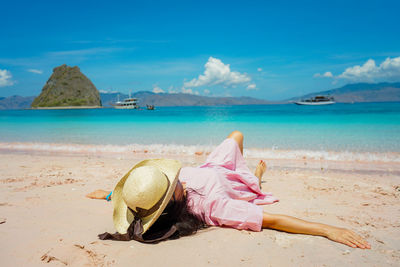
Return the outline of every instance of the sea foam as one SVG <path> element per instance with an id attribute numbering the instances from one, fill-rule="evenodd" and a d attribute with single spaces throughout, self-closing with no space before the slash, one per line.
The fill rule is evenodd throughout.
<path id="1" fill-rule="evenodd" d="M 147 145 L 143 144 L 115 145 L 99 145 L 77 144 L 47 143 L 11 142 L 13 143 L 0 143 L 0 150 L 9 151 L 42 152 L 76 153 L 81 154 L 123 153 L 121 154 L 142 153 L 160 155 L 182 156 L 205 155 L 209 154 L 216 146 L 188 145 L 162 144 L 151 144 Z M 299 150 L 259 149 L 261 148 L 249 148 L 244 150 L 244 155 L 246 158 L 302 160 L 304 159 L 313 160 L 336 161 L 386 162 L 388 163 L 392 162 L 395 163 L 400 162 L 400 153 L 396 152 L 359 152 L 343 151 L 339 152 L 335 151 Z"/>

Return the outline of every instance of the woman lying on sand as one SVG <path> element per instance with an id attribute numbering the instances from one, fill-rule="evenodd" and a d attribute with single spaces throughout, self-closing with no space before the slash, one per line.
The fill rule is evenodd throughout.
<path id="1" fill-rule="evenodd" d="M 113 192 L 101 190 L 95 191 L 87 195 L 89 198 L 113 200 L 114 209 L 113 220 L 118 233 L 113 234 L 105 233 L 98 236 L 102 239 L 127 240 L 136 240 L 149 243 L 156 242 L 166 239 L 173 239 L 188 235 L 193 234 L 199 229 L 209 226 L 221 226 L 254 231 L 259 231 L 263 228 L 275 229 L 287 232 L 322 236 L 334 241 L 356 248 L 369 249 L 371 245 L 357 234 L 349 230 L 319 223 L 309 222 L 289 216 L 266 213 L 259 205 L 269 204 L 279 201 L 270 194 L 263 193 L 260 188 L 262 176 L 266 170 L 266 163 L 260 160 L 254 174 L 250 172 L 243 157 L 243 133 L 234 130 L 208 157 L 206 163 L 199 167 L 181 167 L 178 161 L 165 159 L 147 160 L 141 162 L 135 166 L 119 181 Z"/>

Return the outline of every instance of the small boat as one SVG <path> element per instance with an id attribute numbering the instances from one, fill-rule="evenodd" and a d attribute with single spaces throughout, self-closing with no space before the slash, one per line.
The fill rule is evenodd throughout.
<path id="1" fill-rule="evenodd" d="M 148 111 L 149 110 L 154 110 L 155 108 L 155 106 L 153 105 L 146 105 Z"/>
<path id="2" fill-rule="evenodd" d="M 327 96 L 317 95 L 319 96 L 312 97 L 308 99 L 302 100 L 295 102 L 294 103 L 298 105 L 326 105 L 335 104 L 334 98 L 331 96 Z"/>
<path id="3" fill-rule="evenodd" d="M 125 98 L 123 101 L 119 101 L 119 94 L 118 96 L 118 100 L 115 104 L 111 105 L 116 109 L 139 109 L 139 107 L 137 103 L 137 98 L 131 98 L 129 93 L 129 98 Z"/>

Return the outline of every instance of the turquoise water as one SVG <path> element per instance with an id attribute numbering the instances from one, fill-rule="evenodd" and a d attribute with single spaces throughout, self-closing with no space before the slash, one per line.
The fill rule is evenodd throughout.
<path id="1" fill-rule="evenodd" d="M 247 106 L 191 107 L 157 107 L 155 111 L 136 110 L 95 109 L 91 110 L 0 110 L 0 142 L 30 142 L 53 143 L 93 144 L 99 145 L 158 144 L 183 145 L 216 145 L 231 131 L 237 129 L 245 134 L 246 147 L 289 150 L 344 151 L 369 152 L 400 152 L 400 103 L 357 103 L 355 104 L 338 104 L 327 106 L 298 106 L 293 104 L 283 105 Z"/>

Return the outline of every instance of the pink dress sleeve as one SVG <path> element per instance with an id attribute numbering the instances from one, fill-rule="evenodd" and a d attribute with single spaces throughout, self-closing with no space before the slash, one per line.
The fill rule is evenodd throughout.
<path id="1" fill-rule="evenodd" d="M 244 230 L 261 231 L 262 227 L 263 213 L 263 209 L 256 205 L 242 200 L 238 200 L 226 198 L 212 200 L 208 203 L 205 203 L 204 217 L 205 221 L 208 225 L 232 227 L 238 229 Z"/>

